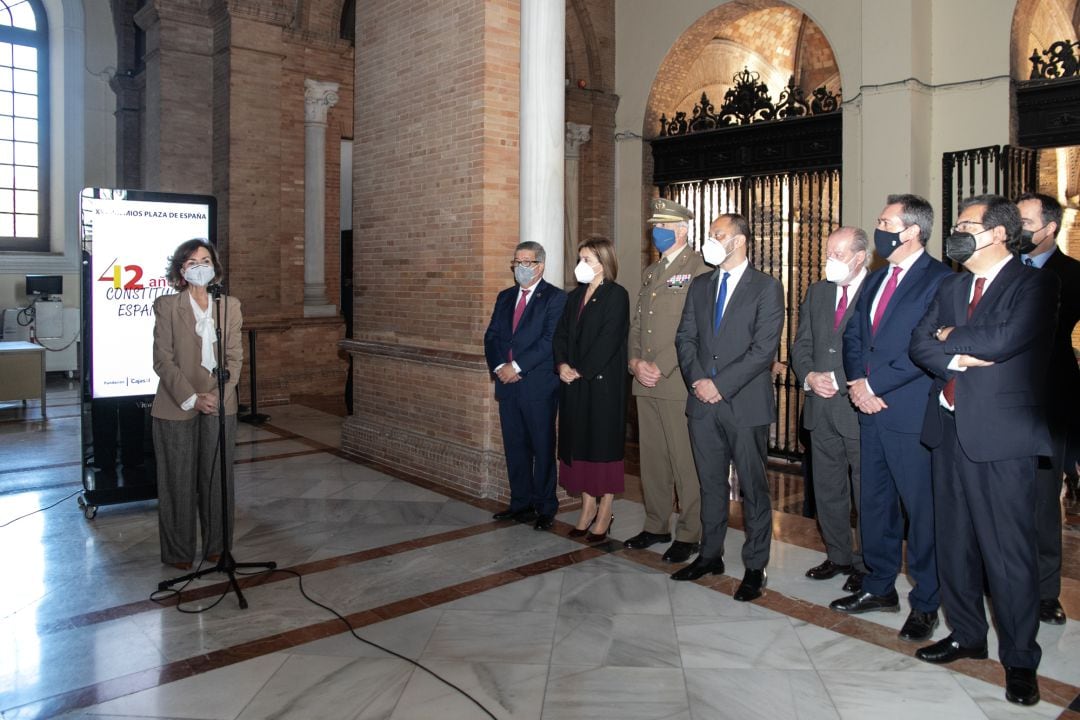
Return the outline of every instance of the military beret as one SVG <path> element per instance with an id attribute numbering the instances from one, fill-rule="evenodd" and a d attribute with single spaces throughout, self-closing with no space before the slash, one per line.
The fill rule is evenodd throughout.
<path id="1" fill-rule="evenodd" d="M 651 215 L 646 221 L 651 224 L 688 221 L 694 218 L 693 212 L 684 206 L 672 200 L 663 198 L 653 198 L 650 203 Z"/>

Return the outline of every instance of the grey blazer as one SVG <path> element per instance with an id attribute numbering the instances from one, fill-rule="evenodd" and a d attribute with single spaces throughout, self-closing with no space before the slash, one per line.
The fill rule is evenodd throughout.
<path id="1" fill-rule="evenodd" d="M 676 336 L 676 348 L 681 370 L 688 389 L 699 379 L 711 378 L 725 403 L 729 403 L 738 425 L 744 427 L 767 425 L 775 420 L 776 414 L 770 367 L 776 355 L 785 318 L 782 286 L 778 280 L 749 266 L 726 302 L 722 321 L 718 333 L 712 330 L 720 271 L 715 270 L 700 276 L 692 283 Z M 687 400 L 687 415 L 697 417 L 709 412 L 709 405 L 700 402 L 691 391 Z"/>
<path id="2" fill-rule="evenodd" d="M 811 372 L 833 372 L 840 390 L 830 398 L 817 397 L 812 391 L 807 391 L 803 417 L 803 427 L 812 431 L 826 418 L 831 418 L 841 436 L 854 439 L 859 437 L 858 417 L 848 398 L 847 377 L 844 371 L 842 345 L 844 329 L 854 310 L 856 302 L 866 283 L 864 279 L 855 294 L 848 298 L 848 305 L 839 328 L 834 331 L 836 295 L 836 284 L 823 280 L 811 284 L 799 309 L 799 322 L 790 356 L 791 366 L 800 384 L 805 384 L 806 376 Z"/>

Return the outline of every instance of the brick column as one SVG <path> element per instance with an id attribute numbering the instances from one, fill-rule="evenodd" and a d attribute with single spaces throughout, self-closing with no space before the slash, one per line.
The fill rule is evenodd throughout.
<path id="1" fill-rule="evenodd" d="M 327 302 L 325 276 L 325 251 L 326 141 L 327 113 L 338 101 L 338 83 L 305 79 L 305 120 L 304 124 L 305 144 L 304 167 L 304 317 L 329 317 L 336 315 L 336 306 Z"/>

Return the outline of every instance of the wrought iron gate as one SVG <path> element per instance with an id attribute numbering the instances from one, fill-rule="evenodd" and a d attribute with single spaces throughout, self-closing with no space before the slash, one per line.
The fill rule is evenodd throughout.
<path id="1" fill-rule="evenodd" d="M 698 249 L 712 219 L 722 213 L 741 213 L 751 224 L 752 240 L 748 249 L 751 263 L 758 269 L 779 279 L 784 287 L 787 317 L 777 359 L 786 364 L 797 327 L 798 307 L 809 284 L 820 279 L 825 241 L 829 233 L 840 224 L 840 169 L 830 169 L 721 178 L 660 186 L 660 194 L 680 202 L 695 211 L 695 223 L 691 233 L 691 243 Z M 799 434 L 802 393 L 790 369 L 774 381 L 778 418 L 770 430 L 769 453 L 794 460 L 800 457 Z"/>
<path id="2" fill-rule="evenodd" d="M 957 209 L 961 201 L 972 196 L 989 193 L 997 194 L 1013 199 L 1023 193 L 1036 191 L 1038 182 L 1037 171 L 1037 151 L 1027 148 L 1007 145 L 1003 146 L 994 145 L 942 154 L 942 205 L 941 218 L 942 238 L 947 237 L 957 215 Z"/>

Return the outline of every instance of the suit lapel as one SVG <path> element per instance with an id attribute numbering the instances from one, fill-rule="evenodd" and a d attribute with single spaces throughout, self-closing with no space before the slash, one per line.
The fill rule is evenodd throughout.
<path id="1" fill-rule="evenodd" d="M 530 294 L 518 326 L 519 329 L 524 325 L 531 316 L 534 304 L 543 297 L 547 285 L 546 281 L 542 280 L 531 289 Z M 512 335 L 517 333 L 513 326 L 513 314 L 517 299 L 520 294 L 520 287 L 518 287 L 514 300 L 511 305 L 510 322 Z"/>
<path id="2" fill-rule="evenodd" d="M 925 273 L 929 262 L 929 257 L 924 249 L 923 253 L 901 279 L 886 307 L 880 323 L 882 327 L 887 326 L 889 319 L 904 298 L 921 279 Z M 885 275 L 891 274 L 892 270 L 890 266 Z"/>
<path id="3" fill-rule="evenodd" d="M 735 307 L 735 301 L 749 292 L 748 287 L 752 285 L 756 281 L 756 277 L 753 266 L 748 265 L 742 276 L 733 291 L 729 291 L 729 295 L 725 299 L 720 327 L 716 333 L 717 337 L 722 334 L 731 310 Z M 716 294 L 714 291 L 713 300 L 713 318 L 715 315 L 715 308 Z M 718 274 L 716 287 L 718 288 L 719 278 Z"/>
<path id="4" fill-rule="evenodd" d="M 1013 258 L 1002 267 L 998 274 L 983 295 L 972 314 L 972 320 L 984 313 L 989 312 L 1000 296 L 1012 282 L 1015 275 L 1019 270 L 1021 266 L 1019 261 Z M 963 315 L 966 320 L 966 306 Z M 969 294 L 972 286 L 968 284 Z M 974 276 L 970 282 L 974 284 Z"/>

